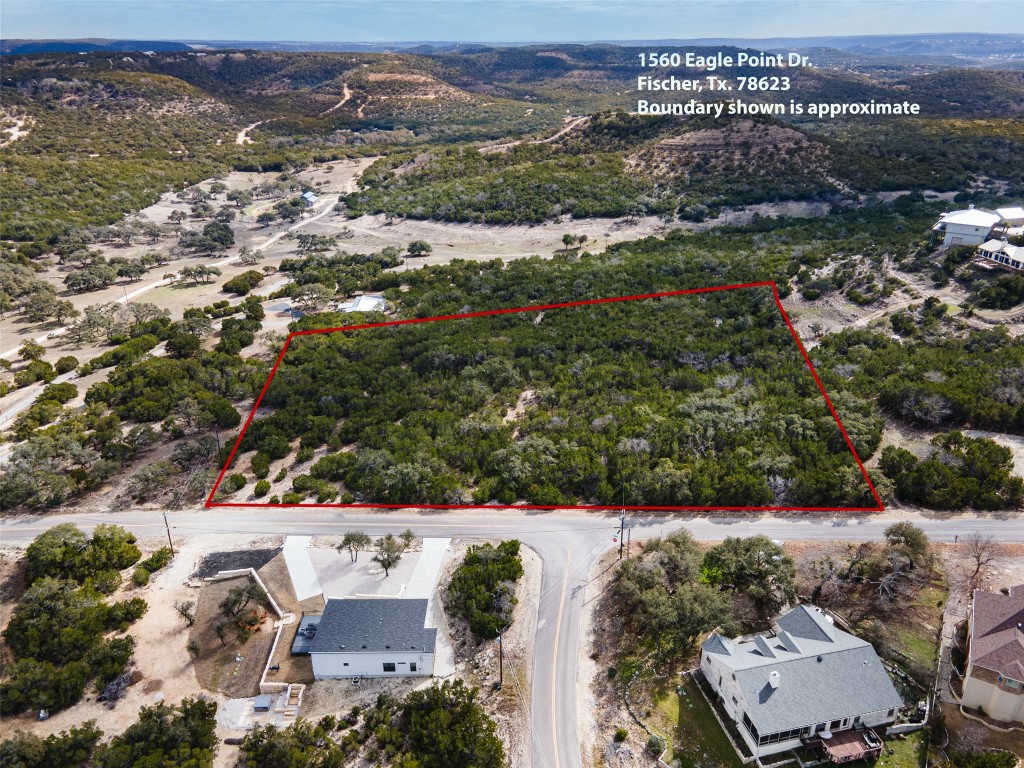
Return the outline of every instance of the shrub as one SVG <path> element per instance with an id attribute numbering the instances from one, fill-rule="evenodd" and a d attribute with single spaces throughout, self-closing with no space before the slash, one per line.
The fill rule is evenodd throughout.
<path id="1" fill-rule="evenodd" d="M 266 495 L 269 491 L 271 487 L 270 482 L 264 479 L 260 479 L 255 485 L 254 492 L 254 496 L 258 498 Z"/>
<path id="2" fill-rule="evenodd" d="M 78 359 L 74 356 L 69 355 L 58 358 L 55 364 L 55 369 L 58 374 L 63 374 L 74 370 L 78 367 L 79 363 Z"/>
<path id="3" fill-rule="evenodd" d="M 92 587 L 102 594 L 109 595 L 116 591 L 123 581 L 121 575 L 117 570 L 109 569 L 97 573 L 92 579 Z"/>
<path id="4" fill-rule="evenodd" d="M 462 564 L 453 574 L 449 587 L 447 607 L 450 612 L 467 620 L 471 630 L 478 639 L 495 638 L 512 617 L 514 585 L 523 572 L 521 559 L 519 554 L 520 542 L 516 540 L 508 540 L 495 547 L 490 544 L 470 547 Z"/>
<path id="5" fill-rule="evenodd" d="M 666 742 L 664 738 L 655 734 L 651 734 L 648 739 L 646 749 L 649 754 L 655 757 L 659 757 L 665 750 L 666 746 Z"/>
<path id="6" fill-rule="evenodd" d="M 135 569 L 132 574 L 132 582 L 137 586 L 141 587 L 147 585 L 150 579 L 151 574 L 150 571 L 140 566 Z"/>
<path id="7" fill-rule="evenodd" d="M 119 526 L 99 524 L 90 538 L 73 524 L 65 523 L 53 527 L 36 538 L 26 550 L 26 584 L 31 584 L 40 579 L 48 576 L 62 579 L 69 579 L 81 584 L 101 571 L 110 570 L 120 571 L 136 563 L 141 555 L 134 536 Z"/>
<path id="8" fill-rule="evenodd" d="M 613 737 L 614 741 L 620 743 L 625 741 L 628 737 L 628 733 L 627 729 L 622 727 L 618 727 L 615 731 Z"/>
<path id="9" fill-rule="evenodd" d="M 262 282 L 265 276 L 262 272 L 254 270 L 249 270 L 225 282 L 221 288 L 225 291 L 230 292 L 240 295 L 245 295 Z"/>
<path id="10" fill-rule="evenodd" d="M 170 547 L 161 547 L 154 552 L 149 558 L 139 563 L 139 567 L 153 573 L 166 566 L 171 560 L 173 556 Z"/>
<path id="11" fill-rule="evenodd" d="M 225 485 L 228 493 L 233 493 L 244 487 L 246 483 L 245 475 L 238 473 L 230 475 Z"/>
<path id="12" fill-rule="evenodd" d="M 144 599 L 137 597 L 124 601 L 120 601 L 110 606 L 107 615 L 107 629 L 115 629 L 119 631 L 125 631 L 129 625 L 142 617 L 148 609 L 148 605 Z"/>
<path id="13" fill-rule="evenodd" d="M 258 451 L 252 458 L 250 463 L 253 473 L 258 479 L 262 479 L 268 477 L 271 460 L 267 454 Z"/>

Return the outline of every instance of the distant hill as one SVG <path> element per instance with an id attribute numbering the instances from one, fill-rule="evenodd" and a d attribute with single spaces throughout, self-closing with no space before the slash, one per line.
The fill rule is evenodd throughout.
<path id="1" fill-rule="evenodd" d="M 120 52 L 152 51 L 159 52 L 192 50 L 190 46 L 182 42 L 166 41 L 83 39 L 73 40 L 34 40 L 9 39 L 0 41 L 0 55 L 22 55 L 42 53 L 72 53 L 105 51 Z"/>
<path id="2" fill-rule="evenodd" d="M 968 33 L 936 33 L 926 34 L 751 38 L 732 38 L 576 41 L 576 45 L 609 45 L 628 48 L 655 45 L 664 47 L 723 46 L 748 47 L 762 50 L 785 49 L 830 48 L 868 57 L 925 57 L 948 60 L 955 57 L 959 66 L 971 65 L 988 66 L 995 62 L 1024 60 L 1024 33 L 992 34 Z M 410 53 L 423 55 L 479 53 L 495 48 L 514 48 L 542 45 L 534 41 L 507 42 L 405 41 L 362 42 L 354 41 L 277 41 L 221 40 L 145 41 L 96 39 L 66 40 L 13 40 L 0 40 L 0 54 L 17 54 L 98 51 L 257 50 L 291 52 Z"/>

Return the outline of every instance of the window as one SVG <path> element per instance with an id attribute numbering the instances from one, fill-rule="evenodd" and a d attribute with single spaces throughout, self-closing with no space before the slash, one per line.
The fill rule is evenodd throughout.
<path id="1" fill-rule="evenodd" d="M 854 725 L 860 724 L 862 719 L 863 718 L 859 715 L 855 717 L 853 721 Z"/>
<path id="2" fill-rule="evenodd" d="M 383 663 L 383 672 L 396 672 L 396 667 L 395 663 Z"/>
<path id="3" fill-rule="evenodd" d="M 417 663 L 415 662 L 411 662 L 410 665 L 410 671 L 412 672 L 416 672 L 417 670 Z"/>
<path id="4" fill-rule="evenodd" d="M 756 728 L 753 724 L 748 715 L 745 712 L 742 719 L 743 724 L 748 731 L 758 743 L 766 743 L 761 739 L 760 739 Z"/>
<path id="5" fill-rule="evenodd" d="M 835 730 L 839 728 L 840 726 L 841 721 L 839 720 L 832 720 L 829 726 L 829 730 Z"/>
<path id="6" fill-rule="evenodd" d="M 349 663 L 347 662 L 343 662 L 343 666 L 347 667 L 348 665 L 349 667 Z"/>

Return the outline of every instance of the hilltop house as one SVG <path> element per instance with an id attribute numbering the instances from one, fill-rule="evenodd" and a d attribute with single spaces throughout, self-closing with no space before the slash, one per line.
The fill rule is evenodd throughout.
<path id="1" fill-rule="evenodd" d="M 977 256 L 987 261 L 991 261 L 1000 266 L 1015 270 L 1024 270 L 1024 247 L 1011 245 L 1007 240 L 991 239 L 979 246 Z"/>
<path id="2" fill-rule="evenodd" d="M 301 197 L 307 207 L 311 207 L 319 202 L 319 198 L 316 194 L 311 191 L 307 191 L 302 193 Z"/>
<path id="3" fill-rule="evenodd" d="M 329 599 L 322 614 L 305 646 L 311 658 L 314 676 L 317 680 L 330 678 L 432 676 L 437 629 L 426 627 L 428 599 Z"/>
<path id="4" fill-rule="evenodd" d="M 997 208 L 995 212 L 1002 218 L 1003 222 L 1007 227 L 1014 228 L 1024 227 L 1024 207 L 1016 206 L 1017 207 Z"/>
<path id="5" fill-rule="evenodd" d="M 817 750 L 834 763 L 877 757 L 883 745 L 873 729 L 893 722 L 903 702 L 871 644 L 837 628 L 818 608 L 799 605 L 778 619 L 776 632 L 755 635 L 752 639 L 735 641 L 714 632 L 701 646 L 700 671 L 721 700 L 721 704 L 751 752 L 758 758 L 806 745 Z"/>
<path id="6" fill-rule="evenodd" d="M 933 226 L 932 231 L 943 234 L 943 245 L 980 245 L 990 238 L 994 229 L 1004 220 L 999 213 L 974 208 L 972 204 L 969 209 L 940 214 L 940 220 Z"/>
<path id="7" fill-rule="evenodd" d="M 979 709 L 995 720 L 1006 722 L 1024 722 L 1024 584 L 1010 588 L 1008 595 L 975 590 L 969 620 L 969 652 L 961 702 L 964 707 Z"/>
<path id="8" fill-rule="evenodd" d="M 355 296 L 354 300 L 337 303 L 337 311 L 345 313 L 360 312 L 380 312 L 386 309 L 386 301 L 383 296 L 377 295 L 372 295 L 363 294 Z"/>

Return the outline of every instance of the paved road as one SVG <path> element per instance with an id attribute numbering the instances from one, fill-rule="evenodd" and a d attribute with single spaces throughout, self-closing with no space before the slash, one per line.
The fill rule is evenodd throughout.
<path id="1" fill-rule="evenodd" d="M 517 538 L 538 551 L 543 563 L 530 716 L 533 736 L 533 768 L 577 768 L 582 764 L 576 714 L 577 687 L 589 682 L 577 679 L 577 654 L 584 587 L 599 556 L 613 546 L 612 539 L 618 526 L 618 518 L 607 514 L 529 513 L 483 509 L 465 513 L 350 513 L 346 511 L 284 510 L 270 509 L 233 511 L 218 509 L 195 512 L 172 512 L 169 516 L 174 536 L 261 535 L 286 534 L 301 535 L 336 534 L 357 527 L 375 536 L 408 528 L 432 536 Z M 701 540 L 721 540 L 724 536 L 762 534 L 781 540 L 851 540 L 880 539 L 884 528 L 896 519 L 911 518 L 935 541 L 950 541 L 976 531 L 996 536 L 1001 541 L 1024 542 L 1024 516 L 992 517 L 921 515 L 884 513 L 826 516 L 795 515 L 754 518 L 719 517 L 677 518 L 651 516 L 631 518 L 632 538 L 637 541 L 685 528 Z M 23 545 L 44 530 L 61 522 L 74 522 L 87 531 L 100 522 L 117 523 L 144 537 L 163 533 L 163 521 L 157 512 L 130 511 L 110 513 L 0 519 L 0 542 Z"/>

